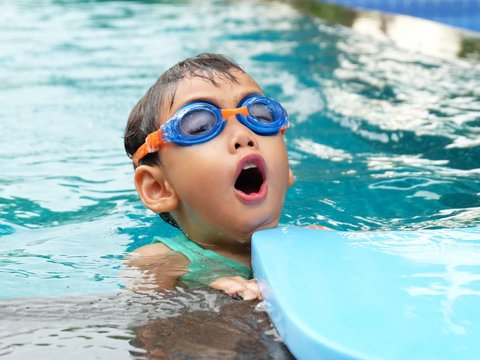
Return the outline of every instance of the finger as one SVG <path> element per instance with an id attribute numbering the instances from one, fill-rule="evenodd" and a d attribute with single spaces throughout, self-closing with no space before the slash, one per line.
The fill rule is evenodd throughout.
<path id="1" fill-rule="evenodd" d="M 255 289 L 253 290 L 252 290 L 255 295 L 255 298 L 259 300 L 263 300 L 263 297 L 257 285 L 255 285 Z"/>
<path id="2" fill-rule="evenodd" d="M 246 282 L 245 285 L 254 295 L 255 293 L 255 299 L 263 300 L 263 298 L 260 291 L 257 283 L 255 279 L 253 279 Z"/>
<path id="3" fill-rule="evenodd" d="M 223 291 L 229 295 L 232 296 L 239 293 L 246 288 L 245 285 L 232 278 L 219 278 L 209 285 L 215 289 Z"/>
<path id="4" fill-rule="evenodd" d="M 229 290 L 235 291 L 235 294 L 241 297 L 245 300 L 261 299 L 261 297 L 258 286 L 255 280 L 248 280 L 238 277 L 231 278 L 235 283 Z"/>
<path id="5" fill-rule="evenodd" d="M 243 300 L 253 300 L 257 299 L 259 294 L 246 287 L 237 293 L 237 294 L 243 298 Z"/>

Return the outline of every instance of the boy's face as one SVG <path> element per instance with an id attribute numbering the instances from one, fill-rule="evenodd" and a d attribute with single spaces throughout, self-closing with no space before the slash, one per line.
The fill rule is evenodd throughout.
<path id="1" fill-rule="evenodd" d="M 230 241 L 230 246 L 239 245 L 249 241 L 254 231 L 263 228 L 275 227 L 278 223 L 287 188 L 293 183 L 293 176 L 290 171 L 283 136 L 279 133 L 272 136 L 264 136 L 258 135 L 238 121 L 235 116 L 231 116 L 222 132 L 210 141 L 198 145 L 184 146 L 168 143 L 160 149 L 161 167 L 163 174 L 178 198 L 178 206 L 171 211 L 180 226 L 189 237 L 199 243 L 207 245 L 218 246 L 220 241 Z M 256 82 L 246 74 L 239 71 L 234 71 L 238 84 L 220 76 L 216 78 L 217 86 L 205 79 L 197 77 L 184 79 L 179 84 L 170 108 L 170 101 L 165 101 L 162 107 L 161 125 L 185 104 L 194 101 L 207 101 L 221 108 L 236 108 L 241 100 L 248 95 L 261 92 Z"/>

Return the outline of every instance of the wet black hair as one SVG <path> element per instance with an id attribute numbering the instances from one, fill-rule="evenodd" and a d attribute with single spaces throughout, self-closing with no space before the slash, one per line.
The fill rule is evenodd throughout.
<path id="1" fill-rule="evenodd" d="M 203 53 L 196 56 L 182 60 L 164 72 L 156 81 L 134 107 L 129 116 L 125 130 L 124 137 L 124 145 L 127 155 L 131 158 L 136 151 L 145 141 L 147 135 L 159 129 L 160 110 L 165 101 L 169 100 L 171 106 L 175 98 L 175 94 L 179 83 L 185 78 L 199 77 L 209 80 L 216 86 L 218 77 L 222 77 L 233 82 L 238 82 L 232 71 L 235 70 L 245 73 L 243 69 L 232 60 L 223 55 L 210 53 Z M 140 160 L 139 165 L 148 165 L 152 166 L 161 164 L 161 160 L 157 153 L 151 153 Z M 178 225 L 169 212 L 159 214 L 162 219 L 171 225 L 178 228 Z"/>

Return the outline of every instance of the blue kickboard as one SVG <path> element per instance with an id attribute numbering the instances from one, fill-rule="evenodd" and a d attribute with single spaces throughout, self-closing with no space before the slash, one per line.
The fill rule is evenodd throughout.
<path id="1" fill-rule="evenodd" d="M 345 232 L 288 227 L 258 231 L 252 237 L 252 265 L 270 317 L 283 340 L 294 356 L 301 360 L 341 358 L 372 359 L 480 359 L 480 228 L 404 231 Z"/>

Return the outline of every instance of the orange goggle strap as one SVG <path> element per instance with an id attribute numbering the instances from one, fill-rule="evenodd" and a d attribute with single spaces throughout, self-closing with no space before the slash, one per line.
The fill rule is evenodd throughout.
<path id="1" fill-rule="evenodd" d="M 162 143 L 164 143 L 163 134 L 161 129 L 156 131 L 149 134 L 146 138 L 145 143 L 141 145 L 132 157 L 135 167 L 138 166 L 139 161 L 147 155 L 151 153 L 158 152 Z"/>

